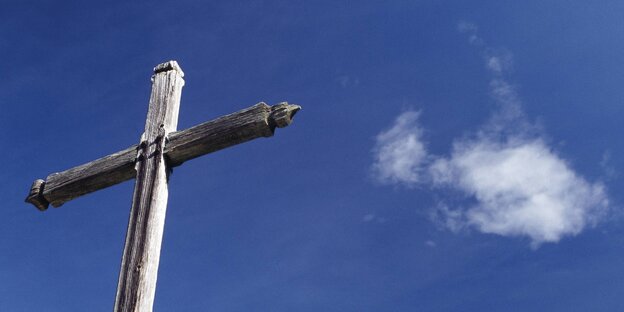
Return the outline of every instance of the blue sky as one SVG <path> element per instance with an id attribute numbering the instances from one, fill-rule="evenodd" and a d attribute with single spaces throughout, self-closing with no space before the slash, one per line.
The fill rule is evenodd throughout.
<path id="1" fill-rule="evenodd" d="M 0 87 L 1 200 L 0 235 L 0 311 L 111 311 L 134 184 L 127 182 L 72 201 L 42 213 L 23 201 L 32 181 L 137 144 L 145 122 L 152 66 L 171 59 L 177 60 L 186 74 L 178 126 L 179 130 L 264 101 L 272 105 L 285 100 L 304 107 L 290 127 L 278 130 L 272 139 L 260 139 L 190 161 L 173 171 L 155 303 L 156 311 L 620 311 L 624 292 L 622 196 L 624 97 L 624 4 L 620 1 L 601 1 L 598 5 L 583 1 L 287 1 L 184 1 L 128 1 L 36 1 L 4 2 L 0 17 L 0 52 L 5 60 Z"/>

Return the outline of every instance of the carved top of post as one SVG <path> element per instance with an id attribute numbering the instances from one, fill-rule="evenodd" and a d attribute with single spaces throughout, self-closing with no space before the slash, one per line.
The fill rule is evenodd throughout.
<path id="1" fill-rule="evenodd" d="M 155 67 L 154 68 L 154 74 L 159 74 L 157 73 L 173 70 L 177 71 L 179 73 L 181 77 L 184 77 L 184 73 L 181 69 L 177 62 L 178 61 L 173 60 L 160 64 Z"/>
<path id="2" fill-rule="evenodd" d="M 165 138 L 169 132 L 175 131 L 177 127 L 179 107 L 180 95 L 181 89 L 185 82 L 183 78 L 184 74 L 181 68 L 175 60 L 162 63 L 154 67 L 154 73 L 151 79 L 153 85 L 148 112 L 148 121 L 146 121 L 146 126 L 144 134 L 150 134 L 159 135 L 154 127 L 164 127 L 165 133 L 159 134 Z M 159 106 L 161 100 L 170 98 L 171 97 L 176 98 L 176 101 L 169 101 L 165 103 L 164 110 Z M 147 140 L 149 144 L 157 137 L 142 137 L 141 140 Z"/>

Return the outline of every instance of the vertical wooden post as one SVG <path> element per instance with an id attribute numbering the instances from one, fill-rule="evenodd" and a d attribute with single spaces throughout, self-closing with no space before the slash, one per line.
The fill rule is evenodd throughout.
<path id="1" fill-rule="evenodd" d="M 176 130 L 177 124 L 181 92 L 184 83 L 182 70 L 174 60 L 157 66 L 152 77 L 152 87 L 145 129 L 139 144 L 136 165 L 137 175 L 118 284 L 115 302 L 114 311 L 152 311 L 166 210 L 168 194 L 167 179 L 169 168 L 165 161 L 163 154 L 167 134 Z"/>

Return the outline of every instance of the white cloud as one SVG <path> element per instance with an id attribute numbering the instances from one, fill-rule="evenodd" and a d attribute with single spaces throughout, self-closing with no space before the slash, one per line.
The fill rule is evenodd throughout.
<path id="1" fill-rule="evenodd" d="M 480 46 L 484 44 L 483 40 L 478 36 L 478 28 L 475 24 L 464 21 L 463 21 L 458 24 L 458 28 L 457 28 L 459 32 L 464 33 L 468 35 L 469 41 L 472 45 Z"/>
<path id="2" fill-rule="evenodd" d="M 362 219 L 363 222 L 370 222 L 374 220 L 376 216 L 374 215 L 376 214 L 369 213 L 371 214 L 366 214 Z"/>
<path id="3" fill-rule="evenodd" d="M 467 35 L 470 43 L 480 49 L 484 56 L 485 66 L 491 77 L 488 93 L 497 106 L 488 122 L 478 129 L 471 139 L 457 139 L 449 156 L 434 157 L 429 155 L 421 139 L 422 130 L 417 123 L 419 114 L 413 111 L 401 114 L 390 129 L 379 134 L 376 139 L 374 170 L 378 180 L 387 183 L 410 185 L 427 182 L 433 185 L 432 191 L 438 191 L 444 188 L 457 191 L 463 195 L 461 200 L 446 199 L 440 201 L 431 214 L 432 220 L 442 227 L 457 233 L 470 227 L 484 233 L 529 238 L 534 248 L 545 242 L 557 242 L 564 237 L 576 235 L 589 226 L 596 224 L 607 212 L 609 200 L 602 182 L 588 182 L 546 143 L 541 130 L 527 119 L 522 108 L 522 102 L 515 86 L 507 81 L 505 76 L 513 66 L 511 53 L 503 49 L 492 49 L 479 37 L 477 25 L 463 22 L 458 25 L 459 31 Z"/>
<path id="4" fill-rule="evenodd" d="M 574 235 L 580 233 L 586 226 L 594 224 L 606 211 L 608 200 L 603 187 L 600 183 L 590 183 L 575 173 L 565 161 L 548 148 L 542 140 L 522 141 L 510 140 L 505 143 L 499 143 L 484 138 L 471 142 L 465 142 L 456 144 L 450 157 L 438 159 L 430 168 L 434 183 L 439 186 L 448 186 L 460 191 L 475 200 L 475 204 L 466 209 L 452 211 L 452 216 L 446 216 L 445 222 L 451 230 L 455 230 L 462 225 L 474 227 L 482 232 L 510 236 L 526 236 L 530 238 L 534 247 L 545 242 L 556 242 L 566 235 Z"/>
<path id="5" fill-rule="evenodd" d="M 434 185 L 448 187 L 459 191 L 475 201 L 474 205 L 451 209 L 441 204 L 438 209 L 442 224 L 454 232 L 469 227 L 475 228 L 481 232 L 509 236 L 522 236 L 530 238 L 533 248 L 545 242 L 557 242 L 563 237 L 580 233 L 583 229 L 596 223 L 607 212 L 608 198 L 601 183 L 590 183 L 576 173 L 572 167 L 546 144 L 537 126 L 531 124 L 524 115 L 522 102 L 515 87 L 505 79 L 504 75 L 513 65 L 511 53 L 499 49 L 497 53 L 485 46 L 486 51 L 485 64 L 492 77 L 489 87 L 489 95 L 498 105 L 489 122 L 482 126 L 473 140 L 464 139 L 456 141 L 450 156 L 439 158 L 428 167 Z"/>
<path id="6" fill-rule="evenodd" d="M 345 75 L 340 75 L 334 80 L 343 88 L 352 87 L 356 87 L 359 85 L 360 81 L 358 77 L 357 76 Z"/>
<path id="7" fill-rule="evenodd" d="M 520 104 L 515 88 L 503 79 L 498 78 L 490 81 L 490 94 L 494 100 L 498 103 L 502 105 L 511 106 L 519 106 Z"/>
<path id="8" fill-rule="evenodd" d="M 426 147 L 422 141 L 422 130 L 418 123 L 419 112 L 407 111 L 397 117 L 392 127 L 376 136 L 376 144 L 374 149 L 375 159 L 373 166 L 373 173 L 375 178 L 382 183 L 402 183 L 408 185 L 413 185 L 422 181 L 423 166 L 427 157 Z"/>
<path id="9" fill-rule="evenodd" d="M 370 213 L 365 215 L 364 215 L 362 219 L 362 222 L 367 223 L 376 222 L 374 223 L 382 224 L 386 222 L 387 221 L 385 217 L 378 216 L 372 213 Z"/>
<path id="10" fill-rule="evenodd" d="M 570 165 L 547 145 L 538 128 L 527 120 L 523 112 L 522 103 L 515 86 L 509 83 L 504 77 L 513 65 L 511 53 L 503 49 L 493 49 L 485 45 L 478 35 L 476 26 L 467 27 L 463 22 L 459 30 L 468 34 L 470 42 L 474 44 L 474 36 L 478 39 L 483 50 L 486 68 L 492 76 L 489 87 L 490 96 L 498 105 L 489 122 L 482 126 L 473 139 L 463 139 L 455 142 L 450 156 L 439 158 L 431 163 L 429 171 L 433 184 L 439 187 L 443 186 L 459 191 L 474 202 L 466 206 L 465 202 L 451 210 L 446 203 L 440 203 L 434 215 L 438 223 L 454 232 L 469 227 L 475 228 L 481 232 L 509 236 L 521 236 L 530 238 L 533 248 L 545 242 L 557 242 L 565 236 L 578 234 L 585 228 L 596 223 L 606 212 L 608 205 L 608 198 L 601 183 L 590 183 L 576 173 Z"/>
<path id="11" fill-rule="evenodd" d="M 475 33 L 478 31 L 478 27 L 473 23 L 472 23 L 465 21 L 459 21 L 457 29 L 462 33 Z"/>
<path id="12" fill-rule="evenodd" d="M 611 152 L 608 150 L 603 153 L 600 163 L 603 173 L 606 179 L 613 179 L 617 177 L 618 175 L 616 169 L 612 166 Z"/>
<path id="13" fill-rule="evenodd" d="M 484 53 L 486 69 L 491 73 L 497 75 L 501 75 L 512 70 L 513 66 L 512 56 L 511 52 L 505 49 L 486 49 Z"/>
<path id="14" fill-rule="evenodd" d="M 443 229 L 447 229 L 455 233 L 457 233 L 464 229 L 466 225 L 463 219 L 462 209 L 458 208 L 454 209 L 450 209 L 443 201 L 439 201 L 437 207 L 429 211 L 429 216 L 432 222 L 433 222 L 439 227 Z M 441 163 L 437 162 L 433 165 Z"/>

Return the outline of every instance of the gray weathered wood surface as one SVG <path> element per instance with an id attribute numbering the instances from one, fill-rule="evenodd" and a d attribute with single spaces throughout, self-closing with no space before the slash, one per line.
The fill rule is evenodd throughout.
<path id="1" fill-rule="evenodd" d="M 152 80 L 152 87 L 145 129 L 140 142 L 137 155 L 136 168 L 137 173 L 132 204 L 122 260 L 114 308 L 114 312 L 152 311 L 166 211 L 168 195 L 167 179 L 169 169 L 164 159 L 164 151 L 165 141 L 169 133 L 175 131 L 177 126 L 181 92 L 184 83 L 183 73 L 175 61 L 171 61 L 159 65 L 155 68 Z"/>
<path id="2" fill-rule="evenodd" d="M 175 167 L 188 160 L 241 143 L 261 137 L 269 137 L 273 135 L 276 127 L 287 127 L 295 114 L 301 107 L 284 102 L 273 106 L 261 103 L 234 113 L 195 126 L 182 131 L 174 132 L 169 135 L 169 141 L 165 146 L 165 156 L 170 166 Z M 35 181 L 27 200 L 41 210 L 45 210 L 49 204 L 58 207 L 72 199 L 122 182 L 136 177 L 135 163 L 138 145 L 133 145 L 123 150 L 82 165 L 61 172 L 50 174 L 45 181 L 39 180 Z"/>
<path id="3" fill-rule="evenodd" d="M 257 138 L 272 136 L 276 127 L 287 127 L 300 107 L 285 102 L 272 106 L 261 103 L 238 112 L 180 131 L 176 132 L 181 93 L 184 83 L 182 70 L 174 60 L 157 66 L 152 77 L 152 89 L 144 132 L 138 144 L 83 165 L 49 175 L 46 180 L 35 180 L 26 199 L 40 210 L 47 210 L 49 203 L 56 207 L 74 198 L 123 181 L 136 177 L 135 185 L 114 307 L 115 312 L 152 312 L 168 196 L 168 179 L 172 168 L 196 157 Z"/>

